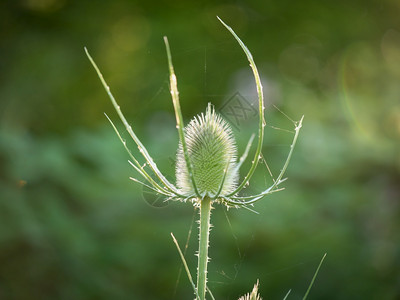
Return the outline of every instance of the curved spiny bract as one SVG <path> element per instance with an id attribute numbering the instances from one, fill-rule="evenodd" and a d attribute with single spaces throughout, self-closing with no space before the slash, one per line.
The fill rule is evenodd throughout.
<path id="1" fill-rule="evenodd" d="M 251 53 L 246 46 L 236 34 L 230 26 L 225 23 L 217 16 L 218 19 L 233 36 L 237 41 L 241 47 L 245 54 L 250 64 L 254 77 L 256 85 L 259 103 L 259 117 L 258 140 L 257 147 L 252 164 L 247 174 L 242 181 L 235 190 L 231 192 L 228 196 L 233 196 L 236 194 L 248 184 L 257 166 L 259 161 L 263 143 L 264 135 L 264 128 L 266 124 L 264 113 L 265 108 L 264 103 L 263 88 L 257 67 Z"/>
<path id="2" fill-rule="evenodd" d="M 209 197 L 213 199 L 220 194 L 225 195 L 234 191 L 237 185 L 238 178 L 237 159 L 237 146 L 231 129 L 227 122 L 218 114 L 214 110 L 213 106 L 209 103 L 205 114 L 197 115 L 185 128 L 185 138 L 192 168 L 192 175 L 196 184 L 200 198 Z M 176 173 L 177 185 L 181 193 L 186 194 L 193 194 L 194 190 L 192 183 L 191 176 L 187 167 L 181 143 L 180 142 L 177 153 Z"/>

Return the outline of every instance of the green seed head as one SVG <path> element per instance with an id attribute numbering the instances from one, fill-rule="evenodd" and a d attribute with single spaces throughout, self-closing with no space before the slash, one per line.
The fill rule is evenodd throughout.
<path id="1" fill-rule="evenodd" d="M 219 193 L 225 195 L 231 192 L 236 188 L 238 179 L 237 160 L 237 149 L 231 128 L 226 121 L 221 118 L 215 111 L 213 107 L 209 103 L 205 114 L 197 115 L 185 128 L 185 139 L 187 146 L 189 157 L 192 167 L 194 180 L 200 195 L 212 197 Z M 186 163 L 181 143 L 180 142 L 177 154 L 176 173 L 177 185 L 185 195 L 190 195 L 195 193 L 192 182 Z"/>

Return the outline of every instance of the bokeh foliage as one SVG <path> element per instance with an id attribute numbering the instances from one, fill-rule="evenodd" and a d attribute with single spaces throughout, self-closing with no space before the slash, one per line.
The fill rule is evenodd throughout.
<path id="1" fill-rule="evenodd" d="M 250 290 L 259 277 L 262 297 L 280 300 L 292 288 L 291 299 L 298 299 L 305 291 L 322 255 L 328 253 L 309 298 L 316 299 L 392 299 L 400 296 L 400 83 L 400 3 L 394 0 L 358 1 L 254 1 L 231 3 L 223 1 L 174 2 L 33 0 L 4 1 L 0 5 L 0 299 L 187 299 L 192 297 L 190 285 L 183 273 L 175 289 L 181 262 L 168 233 L 174 232 L 183 247 L 190 227 L 192 233 L 186 254 L 194 274 L 197 228 L 192 219 L 197 217 L 190 204 L 148 204 L 158 200 L 127 179 L 135 173 L 126 162 L 128 158 L 103 113 L 116 120 L 116 116 L 83 51 L 85 45 L 98 63 L 128 119 L 161 168 L 173 180 L 175 154 L 178 140 L 168 86 L 168 70 L 162 36 L 169 36 L 185 120 L 204 110 L 210 100 L 219 110 L 237 92 L 251 103 L 255 98 L 255 87 L 244 54 L 214 16 L 219 16 L 234 28 L 252 52 L 264 80 L 268 123 L 263 154 L 274 175 L 278 172 L 291 142 L 292 134 L 272 127 L 291 130 L 293 125 L 273 104 L 294 120 L 305 114 L 304 124 L 288 174 L 285 191 L 270 196 L 254 207 L 260 214 L 217 207 L 212 215 L 210 285 L 218 299 L 235 299 Z M 241 152 L 257 121 L 250 117 L 242 120 L 235 133 Z M 266 167 L 262 164 L 250 189 L 256 191 L 272 183 Z"/>

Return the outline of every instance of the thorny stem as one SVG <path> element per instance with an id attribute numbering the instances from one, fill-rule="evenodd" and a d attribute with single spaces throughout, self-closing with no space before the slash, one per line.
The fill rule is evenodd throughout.
<path id="1" fill-rule="evenodd" d="M 207 285 L 207 268 L 208 260 L 209 234 L 211 227 L 210 220 L 212 205 L 211 207 L 212 200 L 208 197 L 206 197 L 200 201 L 200 220 L 199 243 L 198 259 L 197 286 L 197 290 L 200 300 L 205 300 L 205 297 Z"/>

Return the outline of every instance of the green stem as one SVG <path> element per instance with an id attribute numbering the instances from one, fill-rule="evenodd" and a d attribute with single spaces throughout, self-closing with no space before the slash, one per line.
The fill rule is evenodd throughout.
<path id="1" fill-rule="evenodd" d="M 209 242 L 209 234 L 211 225 L 210 222 L 210 218 L 212 206 L 211 205 L 211 200 L 209 197 L 205 197 L 201 202 L 200 207 L 200 220 L 199 243 L 198 261 L 197 288 L 198 294 L 201 300 L 205 299 L 207 279 L 208 250 Z"/>

